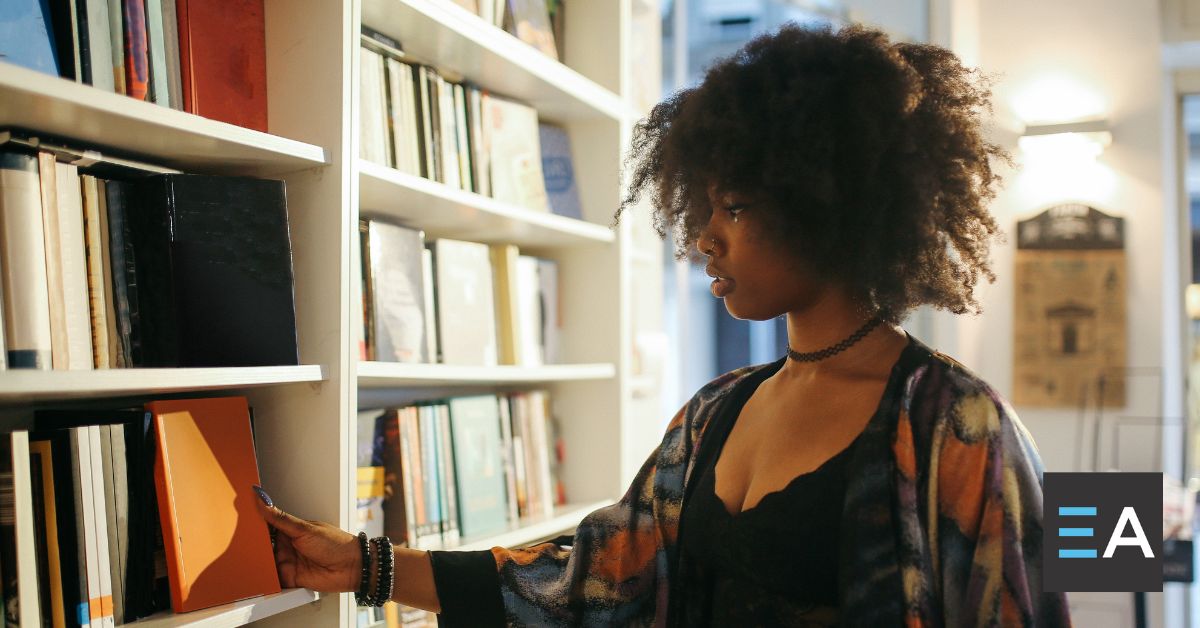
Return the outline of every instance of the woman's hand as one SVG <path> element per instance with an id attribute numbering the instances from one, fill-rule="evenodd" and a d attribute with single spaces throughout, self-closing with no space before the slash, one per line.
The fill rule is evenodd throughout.
<path id="1" fill-rule="evenodd" d="M 266 522 L 276 530 L 275 543 L 275 555 L 281 586 L 285 588 L 301 587 L 320 592 L 355 592 L 360 585 L 362 561 L 360 545 L 355 536 L 327 523 L 299 519 L 274 506 L 269 496 L 260 487 L 254 486 L 260 500 L 255 502 L 259 512 Z"/>

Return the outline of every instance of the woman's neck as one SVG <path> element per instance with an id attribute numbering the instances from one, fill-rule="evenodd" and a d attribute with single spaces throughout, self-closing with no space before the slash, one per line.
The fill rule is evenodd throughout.
<path id="1" fill-rule="evenodd" d="M 846 340 L 869 321 L 873 316 L 851 299 L 841 293 L 828 293 L 807 307 L 787 314 L 788 345 L 794 352 L 807 353 L 823 350 Z M 788 358 L 781 372 L 785 379 L 806 382 L 822 376 L 838 374 L 855 375 L 871 374 L 881 370 L 886 372 L 907 342 L 907 336 L 896 326 L 886 323 L 876 327 L 854 344 L 836 355 L 812 362 L 802 362 Z"/>

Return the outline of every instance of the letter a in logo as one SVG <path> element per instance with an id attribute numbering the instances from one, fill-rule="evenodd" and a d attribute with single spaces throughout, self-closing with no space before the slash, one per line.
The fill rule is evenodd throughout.
<path id="1" fill-rule="evenodd" d="M 1140 546 L 1145 558 L 1155 558 L 1152 550 L 1133 507 L 1126 506 L 1123 510 L 1103 555 L 1104 558 L 1111 558 L 1117 546 Z M 1128 523 L 1132 528 L 1134 536 L 1126 537 L 1121 535 Z"/>

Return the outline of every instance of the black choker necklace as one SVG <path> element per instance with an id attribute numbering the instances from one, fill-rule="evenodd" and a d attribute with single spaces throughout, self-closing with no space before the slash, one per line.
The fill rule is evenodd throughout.
<path id="1" fill-rule="evenodd" d="M 874 317 L 847 338 L 832 346 L 818 351 L 805 353 L 797 352 L 787 346 L 787 357 L 800 362 L 816 362 L 833 356 L 847 349 L 861 340 L 883 321 L 880 317 Z"/>

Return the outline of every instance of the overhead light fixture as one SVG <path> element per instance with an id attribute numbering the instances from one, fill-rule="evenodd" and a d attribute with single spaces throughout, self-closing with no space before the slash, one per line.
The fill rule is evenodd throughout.
<path id="1" fill-rule="evenodd" d="M 1026 127 L 1018 142 L 1021 151 L 1033 159 L 1059 162 L 1066 160 L 1076 163 L 1080 160 L 1095 160 L 1113 140 L 1107 119 L 1088 121 L 1053 124 L 1031 125 Z"/>

